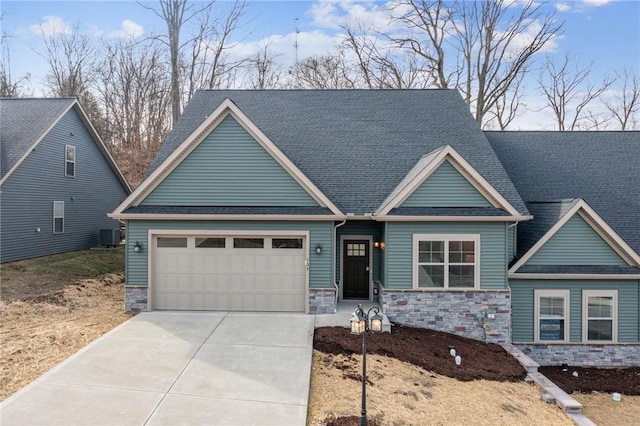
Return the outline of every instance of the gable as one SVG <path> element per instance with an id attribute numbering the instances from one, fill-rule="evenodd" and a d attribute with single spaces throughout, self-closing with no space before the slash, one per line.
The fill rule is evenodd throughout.
<path id="1" fill-rule="evenodd" d="M 228 114 L 146 197 L 140 205 L 170 206 L 315 206 L 319 205 L 301 185 L 258 143 L 232 115 Z"/>
<path id="2" fill-rule="evenodd" d="M 492 205 L 447 159 L 399 206 L 404 207 L 492 207 Z"/>
<path id="3" fill-rule="evenodd" d="M 624 266 L 628 264 L 592 227 L 587 221 L 578 214 L 574 214 L 532 257 L 524 265 L 620 265 Z"/>

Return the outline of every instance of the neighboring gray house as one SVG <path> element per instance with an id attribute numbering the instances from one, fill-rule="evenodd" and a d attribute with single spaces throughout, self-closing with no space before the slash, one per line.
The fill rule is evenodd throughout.
<path id="1" fill-rule="evenodd" d="M 506 343 L 519 339 L 537 359 L 558 363 L 546 355 L 559 347 L 561 356 L 592 341 L 555 341 L 550 349 L 546 339 L 559 323 L 558 311 L 534 313 L 534 303 L 556 306 L 555 292 L 539 294 L 535 302 L 532 287 L 567 289 L 563 281 L 554 276 L 543 283 L 521 283 L 510 269 L 525 261 L 521 241 L 539 238 L 546 221 L 537 205 L 528 206 L 527 182 L 510 177 L 511 165 L 494 151 L 495 138 L 481 130 L 456 90 L 286 90 L 282 91 L 199 91 L 194 95 L 140 185 L 110 216 L 128 222 L 125 303 L 126 311 L 161 310 L 290 311 L 331 314 L 342 301 L 380 302 L 390 321 L 436 329 L 487 341 Z M 624 291 L 611 299 L 611 293 L 583 293 L 585 304 L 606 310 L 607 303 L 614 305 L 615 318 L 586 317 L 586 330 L 600 331 L 596 346 L 606 348 L 620 366 L 639 359 L 640 258 L 631 227 L 618 227 L 613 216 L 598 216 L 584 202 L 561 207 L 571 215 L 582 208 L 587 219 L 577 225 L 585 238 L 577 246 L 591 253 L 598 253 L 623 270 Z M 624 155 L 640 170 L 638 146 Z M 537 317 L 548 334 L 532 338 Z M 611 290 L 606 277 L 588 290 Z M 630 199 L 623 194 L 615 202 L 637 207 L 637 199 Z M 597 254 L 586 261 L 600 268 Z M 630 184 L 640 187 L 638 176 L 632 174 Z M 577 316 L 581 301 L 571 298 Z M 584 224 L 595 229 L 595 236 L 584 229 Z M 571 292 L 588 288 L 577 283 Z M 570 225 L 563 236 L 576 232 Z M 607 321 L 615 332 L 606 334 Z M 576 320 L 570 326 L 580 334 Z M 575 357 L 578 363 L 589 357 Z"/>
<path id="2" fill-rule="evenodd" d="M 0 100 L 0 233 L 0 262 L 7 262 L 98 246 L 99 229 L 118 229 L 118 224 L 106 216 L 132 191 L 128 184 L 75 98 L 36 99 L 4 98 Z"/>

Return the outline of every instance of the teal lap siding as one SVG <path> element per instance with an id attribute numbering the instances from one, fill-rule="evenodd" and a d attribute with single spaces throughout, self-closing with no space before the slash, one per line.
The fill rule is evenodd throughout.
<path id="1" fill-rule="evenodd" d="M 203 206 L 317 206 L 318 204 L 298 183 L 241 125 L 229 115 L 143 200 L 142 205 Z"/>
<path id="2" fill-rule="evenodd" d="M 480 289 L 507 289 L 507 249 L 505 243 L 507 236 L 507 225 L 503 223 L 462 223 L 386 222 L 386 237 L 384 253 L 384 283 L 386 288 L 393 289 L 412 289 L 413 257 L 413 234 L 480 234 Z"/>
<path id="3" fill-rule="evenodd" d="M 578 215 L 574 215 L 544 246 L 527 261 L 526 265 L 622 265 L 626 267 L 627 263 L 591 228 L 587 222 Z"/>
<path id="4" fill-rule="evenodd" d="M 368 236 L 372 238 L 372 242 L 382 240 L 382 230 L 383 224 L 379 222 L 369 221 L 351 221 L 346 223 L 342 226 L 337 228 L 336 233 L 336 239 L 337 249 L 335 254 L 336 268 L 336 280 L 341 280 L 341 271 L 340 271 L 342 251 L 340 245 L 341 236 Z M 373 269 L 372 280 L 381 280 L 381 258 L 383 250 L 372 246 L 371 251 Z"/>
<path id="5" fill-rule="evenodd" d="M 436 170 L 402 203 L 401 207 L 492 207 L 491 203 L 462 175 L 447 161 L 446 161 Z"/>
<path id="6" fill-rule="evenodd" d="M 309 288 L 333 288 L 331 277 L 332 257 L 333 250 L 332 243 L 333 222 L 300 222 L 268 221 L 262 222 L 250 221 L 148 221 L 129 220 L 127 224 L 127 232 L 126 285 L 148 286 L 148 230 L 161 230 L 208 231 L 212 230 L 227 231 L 273 231 L 275 235 L 280 231 L 309 231 Z M 143 253 L 135 253 L 133 249 L 136 240 L 143 244 Z M 323 247 L 320 255 L 316 254 L 315 247 L 319 244 Z"/>
<path id="7" fill-rule="evenodd" d="M 534 323 L 535 319 L 534 304 L 534 290 L 570 290 L 570 296 L 570 326 L 570 342 L 582 342 L 582 291 L 587 290 L 618 290 L 618 342 L 625 343 L 635 343 L 640 342 L 640 281 L 636 280 L 526 280 L 510 279 L 512 307 L 512 342 L 528 343 L 534 341 Z"/>

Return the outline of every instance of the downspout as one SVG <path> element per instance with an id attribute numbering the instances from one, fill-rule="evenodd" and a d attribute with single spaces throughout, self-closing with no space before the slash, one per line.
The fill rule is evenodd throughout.
<path id="1" fill-rule="evenodd" d="M 336 284 L 335 274 L 336 270 L 336 258 L 337 254 L 336 251 L 337 229 L 342 226 L 346 223 L 347 219 L 345 218 L 342 222 L 335 225 L 333 229 L 333 233 L 332 237 L 333 237 L 332 245 L 334 249 L 332 256 L 332 273 L 331 277 L 333 286 L 336 290 L 335 301 L 335 306 L 337 307 L 339 292 L 339 288 Z"/>

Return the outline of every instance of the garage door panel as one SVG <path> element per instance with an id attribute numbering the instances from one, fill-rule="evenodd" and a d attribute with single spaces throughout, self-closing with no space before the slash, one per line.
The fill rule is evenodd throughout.
<path id="1" fill-rule="evenodd" d="M 153 265 L 152 304 L 155 309 L 263 311 L 305 311 L 305 288 L 306 284 L 305 251 L 300 248 L 284 248 L 286 241 L 277 237 L 264 237 L 252 239 L 240 238 L 242 248 L 234 248 L 236 238 L 227 236 L 224 244 L 222 238 L 208 236 L 209 244 L 218 247 L 202 247 L 205 237 L 190 236 L 187 243 L 179 247 L 155 247 L 153 255 Z M 272 238 L 277 239 L 277 243 L 272 243 Z M 263 243 L 261 248 L 255 241 Z"/>

